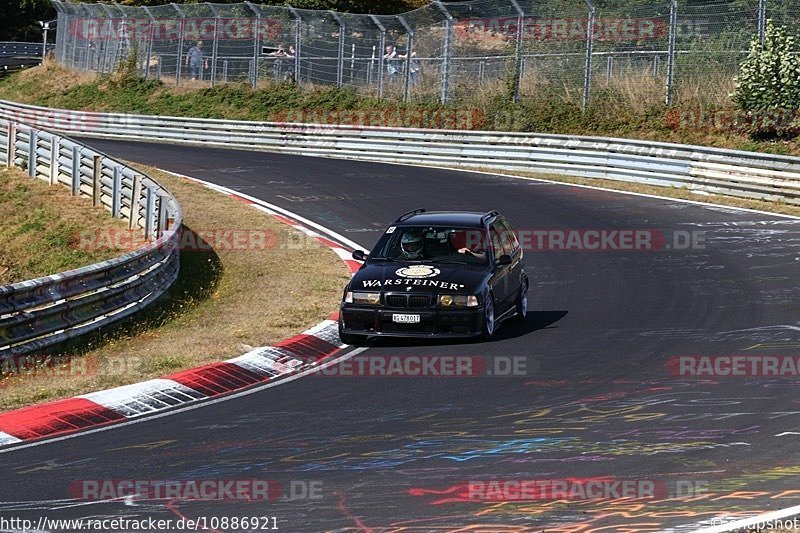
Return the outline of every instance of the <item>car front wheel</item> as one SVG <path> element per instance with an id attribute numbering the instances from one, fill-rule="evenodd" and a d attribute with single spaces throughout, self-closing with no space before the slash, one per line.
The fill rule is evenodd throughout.
<path id="1" fill-rule="evenodd" d="M 485 340 L 490 340 L 495 331 L 496 323 L 494 300 L 493 296 L 490 292 L 486 297 L 486 301 L 484 307 L 484 317 L 481 337 Z"/>
<path id="2" fill-rule="evenodd" d="M 528 306 L 528 284 L 527 280 L 523 280 L 520 287 L 520 291 L 517 298 L 515 306 L 516 310 L 516 314 L 515 318 L 520 321 L 524 320 L 527 314 Z"/>

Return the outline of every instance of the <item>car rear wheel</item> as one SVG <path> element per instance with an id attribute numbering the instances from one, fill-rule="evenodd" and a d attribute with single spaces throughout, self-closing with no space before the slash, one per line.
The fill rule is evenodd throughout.
<path id="1" fill-rule="evenodd" d="M 345 333 L 343 330 L 343 324 L 340 318 L 338 325 L 338 331 L 340 339 L 344 343 L 348 345 L 355 346 L 360 346 L 364 344 L 366 340 L 366 336 L 362 335 Z"/>
<path id="2" fill-rule="evenodd" d="M 482 337 L 485 341 L 491 339 L 495 331 L 496 323 L 494 300 L 493 296 L 490 292 L 487 296 L 484 308 L 484 316 L 482 332 Z"/>
<path id="3" fill-rule="evenodd" d="M 528 306 L 528 284 L 527 280 L 523 280 L 520 287 L 520 291 L 517 298 L 515 306 L 516 312 L 515 319 L 520 321 L 524 320 L 527 314 Z"/>

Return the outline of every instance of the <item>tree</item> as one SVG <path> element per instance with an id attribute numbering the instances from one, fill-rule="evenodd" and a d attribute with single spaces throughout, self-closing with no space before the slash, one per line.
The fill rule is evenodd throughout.
<path id="1" fill-rule="evenodd" d="M 14 40 L 23 41 L 41 41 L 42 31 L 38 21 L 43 20 L 50 20 L 56 18 L 56 12 L 49 0 L 0 0 L 0 41 Z"/>

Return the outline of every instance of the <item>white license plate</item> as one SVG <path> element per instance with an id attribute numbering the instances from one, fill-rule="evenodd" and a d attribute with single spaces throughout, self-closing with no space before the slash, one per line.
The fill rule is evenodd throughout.
<path id="1" fill-rule="evenodd" d="M 393 314 L 392 317 L 393 322 L 398 323 L 420 323 L 421 318 L 420 315 L 414 314 Z"/>

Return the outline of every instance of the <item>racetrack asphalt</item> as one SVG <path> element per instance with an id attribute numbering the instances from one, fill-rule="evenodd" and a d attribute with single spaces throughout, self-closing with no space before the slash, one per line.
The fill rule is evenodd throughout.
<path id="1" fill-rule="evenodd" d="M 144 422 L 0 454 L 0 516 L 32 519 L 96 517 L 146 518 L 275 516 L 282 531 L 549 531 L 690 531 L 720 515 L 746 515 L 800 504 L 800 400 L 797 393 L 800 377 L 685 377 L 669 372 L 666 361 L 675 356 L 800 355 L 800 221 L 771 215 L 487 174 L 219 149 L 88 139 L 87 144 L 114 156 L 206 180 L 273 203 L 340 233 L 369 249 L 398 214 L 419 207 L 440 210 L 501 210 L 518 230 L 641 230 L 665 237 L 669 250 L 528 251 L 524 261 L 531 281 L 528 316 L 523 322 L 503 324 L 492 343 L 379 341 L 362 356 L 474 356 L 496 375 L 510 361 L 525 362 L 513 376 L 441 377 L 308 377 L 250 395 Z M 75 483 L 81 480 L 206 480 L 276 480 L 282 496 L 272 501 L 152 499 L 75 501 Z M 566 505 L 540 494 L 518 499 L 512 481 L 568 481 L 570 488 L 600 478 L 657 487 L 657 498 L 575 499 Z M 693 249 L 675 249 L 674 239 L 689 235 L 701 238 Z M 318 492 L 311 499 L 300 494 L 309 487 Z"/>

